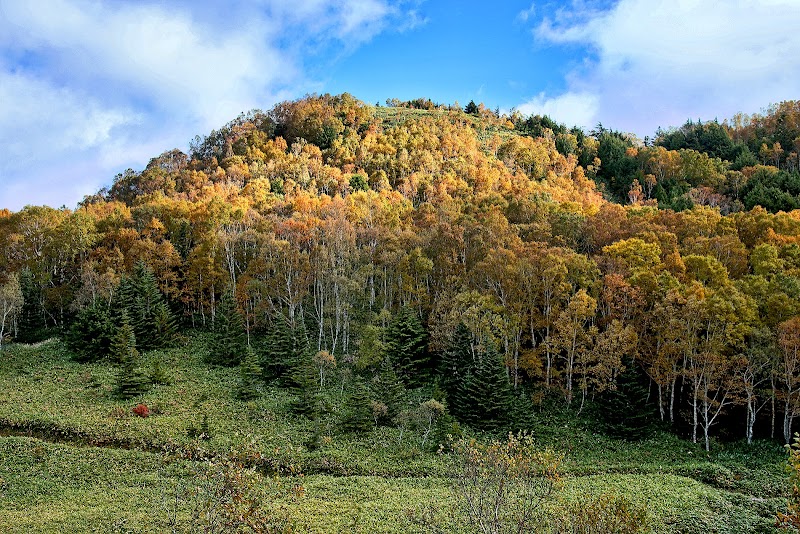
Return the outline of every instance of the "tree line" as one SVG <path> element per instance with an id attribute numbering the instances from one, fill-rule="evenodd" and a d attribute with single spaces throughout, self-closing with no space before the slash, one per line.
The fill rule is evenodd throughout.
<path id="1" fill-rule="evenodd" d="M 588 134 L 542 118 L 437 108 L 422 111 L 368 106 L 347 94 L 312 96 L 246 114 L 193 143 L 190 155 L 174 150 L 154 158 L 143 171 L 119 174 L 111 187 L 85 199 L 76 210 L 35 207 L 0 214 L 1 332 L 23 342 L 63 333 L 84 359 L 129 354 L 168 343 L 180 325 L 214 331 L 208 364 L 243 366 L 241 395 L 246 397 L 254 380 L 275 379 L 298 391 L 298 411 L 312 410 L 317 400 L 306 392 L 322 389 L 335 364 L 352 369 L 348 383 L 364 409 L 352 420 L 356 428 L 394 411 L 392 397 L 420 389 L 430 394 L 429 415 L 446 411 L 464 424 L 489 430 L 523 425 L 534 405 L 555 397 L 578 412 L 597 401 L 620 405 L 620 390 L 666 424 L 708 446 L 715 430 L 752 439 L 757 435 L 791 437 L 793 419 L 800 406 L 800 218 L 794 208 L 796 171 L 789 156 L 745 162 L 736 146 L 786 134 L 767 119 L 778 113 L 794 113 L 791 104 L 776 107 L 765 117 L 730 125 L 689 124 L 645 144 L 601 126 Z M 774 189 L 787 203 L 758 199 Z"/>

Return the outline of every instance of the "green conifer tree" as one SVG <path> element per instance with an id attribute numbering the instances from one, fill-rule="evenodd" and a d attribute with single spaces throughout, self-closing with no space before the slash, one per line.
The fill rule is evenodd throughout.
<path id="1" fill-rule="evenodd" d="M 294 413 L 307 416 L 313 419 L 318 413 L 317 401 L 319 397 L 319 383 L 316 369 L 314 367 L 311 355 L 308 350 L 298 355 L 296 361 L 289 374 L 288 379 L 289 390 L 297 397 L 291 407 Z"/>
<path id="2" fill-rule="evenodd" d="M 512 393 L 510 404 L 510 426 L 509 431 L 516 432 L 524 432 L 532 430 L 536 424 L 536 420 L 534 414 L 534 406 L 529 392 L 524 387 L 520 387 L 517 391 Z"/>
<path id="3" fill-rule="evenodd" d="M 138 348 L 144 351 L 166 346 L 173 341 L 175 330 L 175 320 L 158 285 L 156 278 L 151 269 L 142 261 L 138 261 L 135 266 L 132 274 L 123 278 L 115 296 L 114 305 L 116 309 L 127 313 L 137 341 Z"/>
<path id="4" fill-rule="evenodd" d="M 112 359 L 119 362 L 119 366 L 116 379 L 116 394 L 123 398 L 131 398 L 143 392 L 146 388 L 147 379 L 137 366 L 139 353 L 136 348 L 135 334 L 126 314 L 123 314 L 122 322 L 117 331 L 112 341 L 110 350 Z"/>
<path id="5" fill-rule="evenodd" d="M 288 319 L 279 313 L 273 322 L 273 325 L 266 338 L 265 356 L 262 361 L 262 366 L 265 380 L 278 380 L 286 386 L 289 382 L 288 377 L 296 356 L 296 338 L 289 326 Z"/>
<path id="6" fill-rule="evenodd" d="M 366 432 L 372 429 L 373 425 L 373 419 L 372 406 L 369 391 L 363 380 L 359 378 L 355 383 L 348 402 L 348 411 L 343 423 L 343 428 L 348 431 L 355 432 Z"/>
<path id="7" fill-rule="evenodd" d="M 314 418 L 318 415 L 319 382 L 317 370 L 313 362 L 312 352 L 302 322 L 299 322 L 294 330 L 289 329 L 287 323 L 288 338 L 281 339 L 286 345 L 281 348 L 280 358 L 284 361 L 283 365 L 287 369 L 280 379 L 281 383 L 295 395 L 296 399 L 292 406 L 292 412 Z"/>
<path id="8" fill-rule="evenodd" d="M 175 317 L 170 310 L 166 302 L 161 302 L 156 306 L 154 316 L 154 334 L 158 341 L 160 347 L 167 345 L 177 337 L 177 322 Z"/>
<path id="9" fill-rule="evenodd" d="M 404 402 L 406 398 L 406 391 L 401 381 L 388 360 L 384 360 L 381 366 L 381 371 L 372 383 L 372 391 L 375 399 L 386 405 L 387 409 L 387 417 L 393 419 L 404 407 Z"/>
<path id="10" fill-rule="evenodd" d="M 488 343 L 485 351 L 479 358 L 477 363 L 472 367 L 471 371 L 462 383 L 457 399 L 462 404 L 457 411 L 460 415 L 462 421 L 476 428 L 489 431 L 494 431 L 506 427 L 510 421 L 509 413 L 512 396 L 512 390 L 506 374 L 505 366 L 493 343 Z"/>
<path id="11" fill-rule="evenodd" d="M 231 291 L 226 291 L 223 295 L 216 310 L 210 346 L 209 362 L 213 364 L 231 367 L 237 365 L 241 362 L 245 347 L 245 332 L 242 318 L 238 311 L 236 300 Z"/>
<path id="12" fill-rule="evenodd" d="M 427 350 L 427 333 L 418 316 L 413 309 L 407 307 L 401 309 L 390 324 L 387 333 L 386 349 L 388 357 L 397 370 L 399 376 L 408 387 L 420 387 L 426 383 L 429 373 L 430 359 Z"/>
<path id="13" fill-rule="evenodd" d="M 48 334 L 46 325 L 44 308 L 42 302 L 42 293 L 41 289 L 34 279 L 34 276 L 30 269 L 23 269 L 20 273 L 19 281 L 21 290 L 23 295 L 23 305 L 17 320 L 17 333 L 15 337 L 17 341 L 24 343 L 32 343 L 40 341 L 47 338 Z"/>
<path id="14" fill-rule="evenodd" d="M 65 342 L 68 349 L 74 354 L 74 358 L 80 362 L 93 362 L 109 356 L 112 342 L 117 330 L 114 324 L 111 312 L 107 306 L 101 304 L 97 304 L 81 310 L 65 336 Z"/>
<path id="15" fill-rule="evenodd" d="M 648 402 L 647 378 L 639 367 L 632 359 L 628 358 L 625 364 L 625 370 L 616 378 L 616 388 L 607 390 L 600 395 L 597 407 L 604 424 L 605 432 L 612 436 L 632 440 L 642 439 L 651 433 L 653 424 L 656 419 L 655 407 Z"/>
<path id="16" fill-rule="evenodd" d="M 162 362 L 161 358 L 155 358 L 152 363 L 149 375 L 149 380 L 150 384 L 157 385 L 166 385 L 170 383 L 167 373 Z"/>
<path id="17" fill-rule="evenodd" d="M 237 385 L 236 394 L 239 399 L 246 400 L 253 400 L 259 396 L 259 392 L 258 388 L 262 373 L 258 357 L 252 347 L 247 347 L 244 357 L 239 366 L 239 381 Z"/>
<path id="18" fill-rule="evenodd" d="M 456 396 L 459 385 L 464 379 L 468 370 L 473 365 L 472 344 L 472 334 L 464 324 L 460 322 L 457 326 L 445 350 L 442 354 L 439 367 L 441 385 L 447 395 L 448 401 L 451 401 L 451 397 Z"/>
<path id="19" fill-rule="evenodd" d="M 451 414 L 460 422 L 466 422 L 472 417 L 472 413 L 476 410 L 475 403 L 468 390 L 468 385 L 473 379 L 474 365 L 468 367 L 460 374 L 459 381 L 455 386 L 451 394 L 448 395 L 448 403 Z"/>

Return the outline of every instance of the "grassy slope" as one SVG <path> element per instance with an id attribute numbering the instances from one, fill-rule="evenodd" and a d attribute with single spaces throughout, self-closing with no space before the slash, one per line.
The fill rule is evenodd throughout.
<path id="1" fill-rule="evenodd" d="M 409 532 L 405 511 L 430 503 L 446 504 L 450 500 L 445 464 L 434 454 L 420 451 L 414 435 L 398 445 L 396 432 L 383 428 L 360 438 L 333 433 L 322 447 L 312 452 L 302 446 L 313 433 L 309 422 L 286 414 L 290 395 L 270 388 L 259 402 L 245 403 L 232 399 L 235 370 L 209 370 L 199 362 L 203 342 L 195 340 L 191 346 L 146 356 L 161 358 L 170 370 L 172 385 L 156 387 L 142 398 L 123 403 L 110 395 L 115 370 L 108 364 L 79 365 L 71 361 L 56 340 L 37 347 L 12 346 L 0 356 L 0 419 L 7 428 L 33 428 L 40 437 L 124 445 L 135 450 L 57 444 L 25 437 L 0 437 L 0 531 L 89 531 L 96 530 L 163 531 L 167 511 L 160 501 L 166 493 L 190 481 L 188 466 L 181 461 L 165 464 L 157 450 L 164 443 L 193 446 L 186 427 L 199 425 L 202 412 L 208 415 L 213 438 L 201 446 L 222 452 L 255 439 L 255 448 L 304 465 L 306 496 L 288 506 L 304 532 L 356 531 Z M 588 423 L 549 419 L 533 430 L 539 442 L 566 452 L 565 479 L 558 498 L 576 500 L 608 491 L 647 506 L 655 532 L 769 532 L 775 510 L 784 504 L 784 457 L 780 447 L 769 444 L 720 446 L 708 456 L 698 447 L 665 433 L 639 444 L 616 441 L 592 431 Z M 139 399 L 162 412 L 145 420 L 127 414 Z"/>

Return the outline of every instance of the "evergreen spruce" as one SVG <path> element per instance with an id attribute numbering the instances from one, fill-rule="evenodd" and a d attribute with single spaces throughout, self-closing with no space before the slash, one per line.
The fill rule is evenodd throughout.
<path id="1" fill-rule="evenodd" d="M 348 411 L 343 423 L 343 428 L 348 431 L 355 432 L 366 432 L 372 429 L 373 425 L 373 420 L 372 405 L 368 389 L 361 378 L 356 380 L 348 404 Z"/>
<path id="2" fill-rule="evenodd" d="M 292 346 L 289 356 L 291 362 L 289 370 L 283 380 L 284 383 L 297 398 L 292 406 L 292 412 L 314 418 L 318 411 L 319 383 L 317 370 L 314 366 L 310 348 L 302 328 L 295 330 L 296 336 L 292 336 Z"/>
<path id="3" fill-rule="evenodd" d="M 506 427 L 510 420 L 509 414 L 512 397 L 512 390 L 507 378 L 504 363 L 491 342 L 463 381 L 456 400 L 462 404 L 456 411 L 460 416 L 461 420 L 471 426 L 482 430 L 493 431 Z"/>
<path id="4" fill-rule="evenodd" d="M 82 362 L 93 362 L 109 356 L 111 349 L 111 344 L 117 330 L 114 324 L 111 312 L 107 306 L 98 304 L 82 309 L 65 336 L 65 342 L 67 347 L 74 355 L 75 360 Z"/>
<path id="5" fill-rule="evenodd" d="M 464 379 L 468 370 L 473 365 L 472 346 L 472 334 L 464 324 L 460 322 L 457 326 L 445 350 L 442 354 L 440 362 L 439 369 L 441 379 L 440 382 L 447 395 L 448 402 L 452 402 L 452 397 L 457 396 L 457 392 L 459 385 Z"/>
<path id="6" fill-rule="evenodd" d="M 116 394 L 123 398 L 131 398 L 143 392 L 146 388 L 146 378 L 137 367 L 139 353 L 136 348 L 136 341 L 134 331 L 125 314 L 121 323 L 111 343 L 111 358 L 119 362 L 119 366 L 116 381 Z"/>
<path id="7" fill-rule="evenodd" d="M 156 278 L 152 271 L 142 260 L 135 264 L 132 275 L 123 278 L 117 291 L 114 304 L 117 309 L 126 312 L 134 331 L 139 349 L 144 351 L 166 346 L 173 341 L 175 332 L 175 320 L 167 305 L 165 297 L 159 288 Z"/>
<path id="8" fill-rule="evenodd" d="M 209 358 L 210 363 L 230 367 L 240 364 L 245 347 L 245 340 L 244 323 L 238 310 L 236 301 L 231 291 L 225 291 L 216 310 L 211 342 L 209 346 L 210 351 Z"/>
<path id="9" fill-rule="evenodd" d="M 294 402 L 291 407 L 292 411 L 297 414 L 306 416 L 313 419 L 318 415 L 318 401 L 319 393 L 316 369 L 314 367 L 309 354 L 307 358 L 297 364 L 291 374 L 291 380 L 290 389 L 296 397 Z"/>
<path id="10" fill-rule="evenodd" d="M 259 396 L 258 386 L 261 378 L 262 370 L 259 364 L 258 357 L 252 348 L 248 347 L 242 360 L 239 366 L 239 381 L 237 385 L 236 394 L 239 399 L 246 400 L 253 400 Z"/>
<path id="11" fill-rule="evenodd" d="M 474 366 L 470 366 L 460 374 L 460 380 L 452 392 L 448 397 L 448 403 L 451 414 L 459 421 L 466 422 L 471 418 L 471 414 L 475 411 L 474 400 L 470 397 L 467 386 L 472 380 L 474 370 Z"/>
<path id="12" fill-rule="evenodd" d="M 154 335 L 159 341 L 159 346 L 165 346 L 177 337 L 177 322 L 175 317 L 171 312 L 166 302 L 161 302 L 156 306 L 154 316 Z"/>
<path id="13" fill-rule="evenodd" d="M 400 377 L 409 388 L 419 387 L 425 384 L 428 377 L 430 359 L 427 350 L 427 333 L 415 311 L 407 307 L 401 309 L 394 318 L 387 331 L 387 356 L 397 370 Z"/>
<path id="14" fill-rule="evenodd" d="M 36 282 L 33 273 L 28 269 L 23 269 L 19 276 L 20 286 L 23 296 L 23 304 L 17 319 L 17 333 L 15 337 L 16 341 L 24 343 L 32 343 L 44 340 L 48 335 L 46 325 L 44 309 L 42 303 L 42 293 L 40 288 Z"/>
<path id="15" fill-rule="evenodd" d="M 387 418 L 392 419 L 402 410 L 406 395 L 405 388 L 388 360 L 384 360 L 379 374 L 372 383 L 372 390 L 375 398 L 386 405 L 388 411 Z"/>
<path id="16" fill-rule="evenodd" d="M 529 392 L 520 387 L 518 392 L 513 392 L 510 404 L 510 422 L 511 428 L 508 429 L 513 432 L 519 432 L 530 431 L 536 424 L 536 420 L 534 416 L 534 406 Z"/>
<path id="17" fill-rule="evenodd" d="M 297 357 L 297 340 L 289 326 L 288 319 L 280 313 L 273 322 L 273 326 L 266 338 L 265 358 L 261 361 L 265 380 L 272 380 L 277 379 L 285 385 L 289 382 L 288 376 Z"/>
<path id="18" fill-rule="evenodd" d="M 149 379 L 150 384 L 157 385 L 165 385 L 169 384 L 169 380 L 165 369 L 160 358 L 155 358 L 153 362 L 150 370 Z"/>
<path id="19" fill-rule="evenodd" d="M 648 401 L 647 377 L 633 360 L 629 359 L 625 362 L 625 371 L 617 376 L 616 389 L 604 391 L 599 398 L 598 406 L 604 425 L 605 432 L 611 436 L 633 440 L 643 439 L 650 434 L 656 416 L 654 407 Z"/>

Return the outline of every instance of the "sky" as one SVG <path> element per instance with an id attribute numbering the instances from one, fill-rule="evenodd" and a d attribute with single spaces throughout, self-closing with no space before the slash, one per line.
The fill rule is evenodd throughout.
<path id="1" fill-rule="evenodd" d="M 113 183 L 114 176 L 128 168 L 141 171 L 151 158 L 174 148 L 187 151 L 190 140 L 220 127 L 246 110 L 271 108 L 275 103 L 313 93 L 349 93 L 370 104 L 425 97 L 440 103 L 482 102 L 505 113 L 515 109 L 525 114 L 546 114 L 559 122 L 591 129 L 596 124 L 649 137 L 660 127 L 679 126 L 688 120 L 723 120 L 738 112 L 757 113 L 773 103 L 800 98 L 800 38 L 792 21 L 800 21 L 800 0 L 603 0 L 479 2 L 472 0 L 239 0 L 225 2 L 92 0 L 0 0 L 0 207 L 18 210 L 26 205 L 75 206 L 85 196 Z"/>

